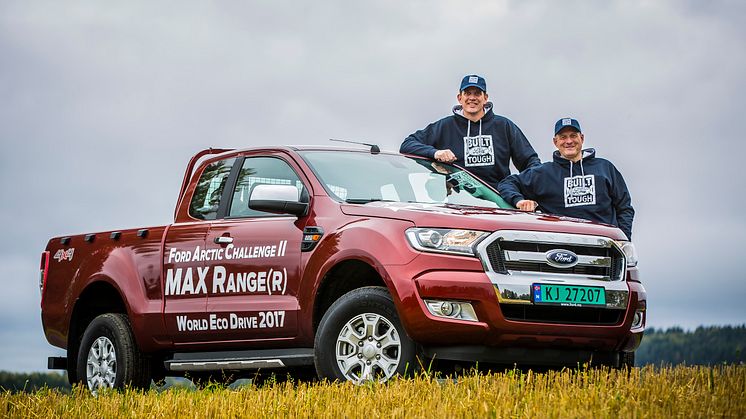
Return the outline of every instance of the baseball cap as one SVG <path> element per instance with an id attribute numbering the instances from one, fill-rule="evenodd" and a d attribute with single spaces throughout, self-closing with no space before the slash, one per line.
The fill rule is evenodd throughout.
<path id="1" fill-rule="evenodd" d="M 484 78 L 480 76 L 476 75 L 466 75 L 462 80 L 459 92 L 466 90 L 465 89 L 472 86 L 476 87 L 485 92 L 487 91 L 486 86 L 486 82 Z"/>
<path id="2" fill-rule="evenodd" d="M 565 127 L 571 127 L 575 128 L 578 132 L 582 132 L 579 122 L 575 119 L 571 118 L 562 118 L 556 122 L 554 130 L 555 135 Z"/>

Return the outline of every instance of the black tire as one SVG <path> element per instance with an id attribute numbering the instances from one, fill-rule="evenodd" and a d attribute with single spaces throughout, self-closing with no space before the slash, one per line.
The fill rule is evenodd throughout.
<path id="1" fill-rule="evenodd" d="M 635 365 L 635 352 L 621 352 L 619 359 L 619 369 L 632 369 Z"/>
<path id="2" fill-rule="evenodd" d="M 392 299 L 384 287 L 364 287 L 349 292 L 337 300 L 324 315 L 319 325 L 314 344 L 314 357 L 316 370 L 320 379 L 351 381 L 358 384 L 370 380 L 382 382 L 389 380 L 392 376 L 409 374 L 417 370 L 416 346 L 402 326 Z M 344 331 L 348 336 L 348 340 L 338 344 L 338 340 Z M 353 344 L 348 333 L 353 333 L 353 340 L 361 340 Z M 340 364 L 346 365 L 346 373 L 342 371 Z M 368 331 L 368 326 L 359 323 L 372 322 Z M 357 325 L 364 326 L 365 330 L 361 330 Z M 342 360 L 338 361 L 339 352 Z"/>
<path id="3" fill-rule="evenodd" d="M 98 316 L 88 325 L 82 338 L 77 361 L 77 378 L 95 394 L 99 388 L 107 387 L 118 389 L 128 387 L 143 389 L 150 387 L 150 375 L 148 359 L 140 352 L 133 335 L 129 320 L 126 315 L 117 313 L 106 313 Z M 100 362 L 93 362 L 91 368 L 88 368 L 89 355 Z M 110 349 L 114 351 L 112 356 Z"/>

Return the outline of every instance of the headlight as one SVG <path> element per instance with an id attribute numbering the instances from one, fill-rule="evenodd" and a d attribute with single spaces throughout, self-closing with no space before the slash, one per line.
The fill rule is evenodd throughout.
<path id="1" fill-rule="evenodd" d="M 406 238 L 414 248 L 423 251 L 475 256 L 476 254 L 474 247 L 489 233 L 479 231 L 450 229 L 411 228 L 406 231 Z"/>
<path id="2" fill-rule="evenodd" d="M 638 259 L 634 244 L 632 242 L 622 241 L 617 241 L 616 243 L 624 254 L 627 262 L 627 267 L 633 267 L 638 265 Z"/>

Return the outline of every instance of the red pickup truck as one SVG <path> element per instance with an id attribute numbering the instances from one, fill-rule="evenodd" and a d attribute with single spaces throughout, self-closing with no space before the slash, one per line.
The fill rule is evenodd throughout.
<path id="1" fill-rule="evenodd" d="M 314 367 L 319 377 L 357 382 L 388 380 L 435 359 L 516 365 L 574 365 L 587 362 L 615 367 L 631 366 L 645 327 L 646 294 L 639 277 L 635 249 L 618 228 L 578 219 L 513 210 L 492 188 L 459 167 L 411 156 L 368 150 L 310 147 L 266 147 L 241 150 L 204 150 L 193 157 L 186 170 L 172 225 L 51 238 L 41 257 L 41 317 L 48 342 L 67 351 L 67 357 L 49 357 L 49 369 L 66 369 L 71 383 L 85 383 L 93 392 L 102 387 L 149 386 L 151 378 L 307 367 Z"/>

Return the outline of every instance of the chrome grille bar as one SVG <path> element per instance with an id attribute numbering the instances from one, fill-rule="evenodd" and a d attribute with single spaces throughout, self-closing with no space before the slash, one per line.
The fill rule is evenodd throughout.
<path id="1" fill-rule="evenodd" d="M 612 239 L 606 237 L 565 233 L 501 230 L 493 233 L 480 244 L 477 249 L 486 271 L 509 275 L 513 272 L 519 271 L 525 273 L 580 275 L 590 279 L 608 281 L 622 281 L 625 274 L 625 261 L 623 253 Z M 547 257 L 550 251 L 570 251 L 577 256 L 577 263 L 571 266 L 563 267 L 552 263 Z"/>
<path id="2" fill-rule="evenodd" d="M 517 251 L 506 250 L 504 252 L 506 261 L 517 262 L 547 263 L 546 254 L 537 252 Z M 585 266 L 604 267 L 611 267 L 611 257 L 605 257 L 581 255 L 578 255 L 578 261 L 577 265 Z"/>

